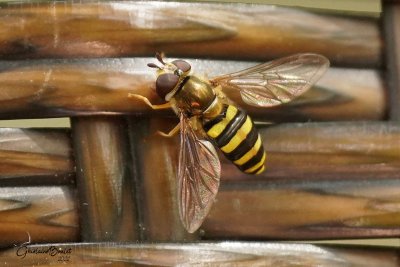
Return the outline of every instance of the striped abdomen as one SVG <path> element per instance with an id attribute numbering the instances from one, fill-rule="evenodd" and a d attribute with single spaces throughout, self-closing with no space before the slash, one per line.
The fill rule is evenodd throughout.
<path id="1" fill-rule="evenodd" d="M 250 117 L 242 110 L 230 105 L 225 105 L 223 111 L 219 115 L 203 124 L 204 129 L 208 136 L 213 139 L 228 159 L 232 161 L 239 169 L 246 173 L 254 174 L 258 174 L 264 171 L 264 164 L 266 156 L 263 147 L 261 139 Z"/>

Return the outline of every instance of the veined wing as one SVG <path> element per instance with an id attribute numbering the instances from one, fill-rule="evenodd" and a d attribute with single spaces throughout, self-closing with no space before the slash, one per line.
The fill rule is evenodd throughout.
<path id="1" fill-rule="evenodd" d="M 224 88 L 228 87 L 240 90 L 241 96 L 244 102 L 250 105 L 266 107 L 274 106 L 289 102 L 310 88 L 326 71 L 329 66 L 329 60 L 322 55 L 306 53 L 304 54 L 298 54 L 282 58 L 258 65 L 248 69 L 214 78 L 211 82 L 220 85 Z"/>
<path id="2" fill-rule="evenodd" d="M 178 173 L 178 187 L 179 211 L 181 220 L 188 232 L 192 233 L 199 228 L 209 211 L 217 194 L 219 185 L 221 168 L 218 156 L 212 144 L 208 141 L 200 139 L 192 128 L 190 120 L 181 112 L 180 117 L 181 128 L 180 139 L 181 137 Z"/>

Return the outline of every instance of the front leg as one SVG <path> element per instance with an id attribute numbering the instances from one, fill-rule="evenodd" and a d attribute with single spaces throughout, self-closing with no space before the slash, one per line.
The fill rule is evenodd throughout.
<path id="1" fill-rule="evenodd" d="M 157 131 L 157 134 L 164 137 L 170 138 L 176 136 L 180 129 L 180 123 L 178 123 L 172 130 L 167 133 L 166 133 L 162 131 Z"/>
<path id="2" fill-rule="evenodd" d="M 158 105 L 151 104 L 151 103 L 148 98 L 138 94 L 129 93 L 128 96 L 129 97 L 138 99 L 142 101 L 146 104 L 152 109 L 154 110 L 163 109 L 172 108 L 172 106 L 170 102 Z M 162 131 L 157 131 L 157 134 L 161 136 L 170 138 L 173 137 L 179 132 L 180 128 L 180 123 L 178 123 L 172 130 L 167 133 L 166 133 Z"/>
<path id="3" fill-rule="evenodd" d="M 155 110 L 161 109 L 165 109 L 172 108 L 170 102 L 165 103 L 163 104 L 155 105 L 150 102 L 149 99 L 141 95 L 137 94 L 129 93 L 127 97 L 134 98 L 138 99 L 142 101 L 152 109 Z"/>

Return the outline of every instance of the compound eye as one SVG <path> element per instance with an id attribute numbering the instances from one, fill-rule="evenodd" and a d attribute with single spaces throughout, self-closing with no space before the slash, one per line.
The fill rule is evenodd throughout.
<path id="1" fill-rule="evenodd" d="M 159 75 L 156 81 L 156 91 L 159 96 L 163 99 L 165 99 L 165 96 L 173 90 L 177 85 L 179 81 L 179 77 L 177 75 L 170 73 L 166 73 Z"/>
<path id="2" fill-rule="evenodd" d="M 191 65 L 187 62 L 183 60 L 175 60 L 171 63 L 174 65 L 180 70 L 184 73 L 188 73 L 191 69 Z"/>

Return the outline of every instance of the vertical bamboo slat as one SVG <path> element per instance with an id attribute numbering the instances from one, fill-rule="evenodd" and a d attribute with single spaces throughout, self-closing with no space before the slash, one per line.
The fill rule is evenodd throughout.
<path id="1" fill-rule="evenodd" d="M 385 51 L 386 67 L 386 77 L 388 85 L 389 111 L 389 117 L 391 120 L 400 121 L 400 7 L 399 3 L 392 3 L 388 2 L 383 4 L 383 25 L 385 36 L 385 43 L 386 47 Z"/>
<path id="2" fill-rule="evenodd" d="M 125 121 L 121 118 L 115 117 L 80 117 L 72 119 L 72 130 L 74 141 L 74 150 L 76 159 L 77 181 L 79 191 L 82 234 L 83 240 L 88 241 L 134 241 L 138 239 L 136 221 L 135 198 L 133 190 L 131 172 L 129 166 Z"/>
<path id="3" fill-rule="evenodd" d="M 196 235 L 188 234 L 180 222 L 177 207 L 177 201 L 176 160 L 178 156 L 176 148 L 180 146 L 176 138 L 167 138 L 156 135 L 157 130 L 168 131 L 177 124 L 177 120 L 173 120 L 154 118 L 137 120 L 131 119 L 130 126 L 131 142 L 137 144 L 135 160 L 138 170 L 137 191 L 140 196 L 139 207 L 139 211 L 141 218 L 142 233 L 144 241 L 179 241 L 197 239 Z"/>

